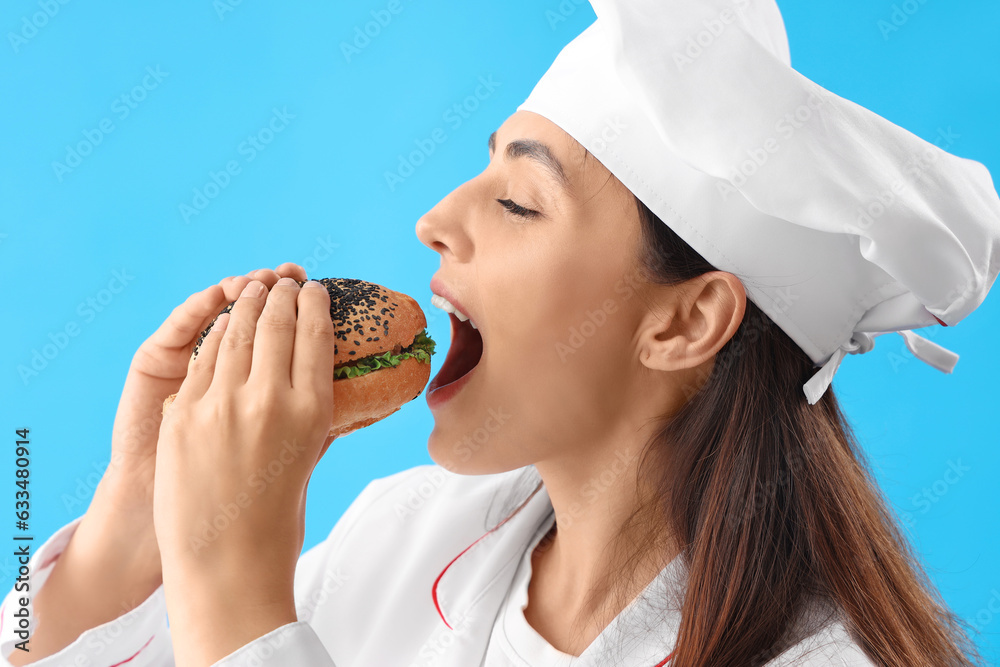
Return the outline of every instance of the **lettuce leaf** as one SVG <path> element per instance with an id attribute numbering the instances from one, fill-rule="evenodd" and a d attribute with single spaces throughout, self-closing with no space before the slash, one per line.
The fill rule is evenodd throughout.
<path id="1" fill-rule="evenodd" d="M 401 350 L 400 354 L 393 356 L 390 350 L 380 355 L 375 355 L 358 360 L 354 365 L 338 367 L 334 371 L 334 379 L 352 378 L 360 376 L 379 369 L 398 366 L 404 360 L 412 357 L 423 363 L 431 363 L 431 357 L 434 353 L 436 343 L 432 340 L 424 328 L 415 338 L 411 345 Z"/>

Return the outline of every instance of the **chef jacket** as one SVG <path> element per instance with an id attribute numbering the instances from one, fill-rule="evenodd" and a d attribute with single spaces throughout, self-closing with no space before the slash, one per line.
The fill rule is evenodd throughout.
<path id="1" fill-rule="evenodd" d="M 460 475 L 430 463 L 371 481 L 345 512 L 326 539 L 301 555 L 293 580 L 297 619 L 244 645 L 215 664 L 219 666 L 384 667 L 478 667 L 503 655 L 489 645 L 496 623 L 503 623 L 502 607 L 512 599 L 520 605 L 526 601 L 527 578 L 514 576 L 541 534 L 538 530 L 553 518 L 553 508 L 534 466 L 491 475 Z M 684 585 L 684 567 L 679 556 L 666 566 L 573 663 L 574 667 L 617 665 L 624 667 L 667 667 L 680 623 L 679 599 Z M 86 631 L 61 651 L 31 664 L 40 667 L 162 667 L 175 665 L 162 585 L 141 604 L 116 619 Z M 789 649 L 768 663 L 769 667 L 872 666 L 849 634 L 838 611 L 818 602 L 807 607 L 796 626 L 809 629 Z M 60 528 L 33 554 L 28 566 L 35 594 L 41 588 L 82 517 Z M 5 667 L 17 641 L 15 611 L 22 593 L 11 590 L 0 607 L 0 662 Z M 32 612 L 28 629 L 32 633 L 37 623 Z"/>

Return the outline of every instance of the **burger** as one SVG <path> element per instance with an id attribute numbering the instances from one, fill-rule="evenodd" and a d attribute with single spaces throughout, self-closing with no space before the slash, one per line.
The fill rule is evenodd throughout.
<path id="1" fill-rule="evenodd" d="M 426 385 L 430 375 L 430 366 L 435 344 L 426 331 L 426 319 L 418 303 L 411 297 L 376 284 L 355 279 L 337 278 L 317 279 L 327 290 L 330 296 L 330 314 L 335 330 L 333 383 L 334 395 L 334 421 L 328 436 L 339 437 L 379 421 L 399 410 L 406 403 L 418 397 Z M 196 358 L 201 345 L 219 316 L 200 334 L 193 350 L 192 359 Z M 163 403 L 164 413 L 177 394 L 172 393 Z M 235 301 L 229 304 L 219 315 L 231 311 Z M 305 281 L 297 281 L 301 287 Z"/>

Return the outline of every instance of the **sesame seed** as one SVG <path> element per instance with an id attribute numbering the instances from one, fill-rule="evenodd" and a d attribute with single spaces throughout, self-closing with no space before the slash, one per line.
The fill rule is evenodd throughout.
<path id="1" fill-rule="evenodd" d="M 390 301 L 383 287 L 359 279 L 339 278 L 323 278 L 318 280 L 327 290 L 330 296 L 330 315 L 335 328 L 335 340 L 343 342 L 353 339 L 355 346 L 361 346 L 360 335 L 365 335 L 365 323 L 374 320 L 375 326 L 368 326 L 368 331 L 378 333 L 379 324 L 383 330 L 380 336 L 367 337 L 365 342 L 378 340 L 389 335 L 389 318 L 396 317 L 393 312 L 399 304 Z M 205 337 L 210 333 L 215 320 L 200 333 L 192 354 L 197 357 Z M 231 312 L 236 302 L 232 301 L 219 314 Z M 339 346 L 334 344 L 335 355 L 339 353 Z M 352 350 L 346 352 L 352 356 L 356 356 L 356 351 Z M 306 281 L 297 281 L 300 287 L 304 285 Z"/>

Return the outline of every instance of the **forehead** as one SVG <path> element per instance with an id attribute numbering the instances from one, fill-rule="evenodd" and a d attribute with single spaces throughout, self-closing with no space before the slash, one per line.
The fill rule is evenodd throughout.
<path id="1" fill-rule="evenodd" d="M 492 149 L 500 153 L 509 142 L 520 140 L 532 140 L 544 144 L 552 155 L 559 163 L 569 182 L 570 189 L 580 197 L 584 199 L 594 195 L 599 188 L 621 189 L 627 194 L 627 189 L 592 155 L 578 142 L 556 124 L 541 115 L 528 111 L 518 111 L 506 119 L 494 134 L 495 144 Z M 497 154 L 494 158 L 501 159 L 501 155 Z"/>

